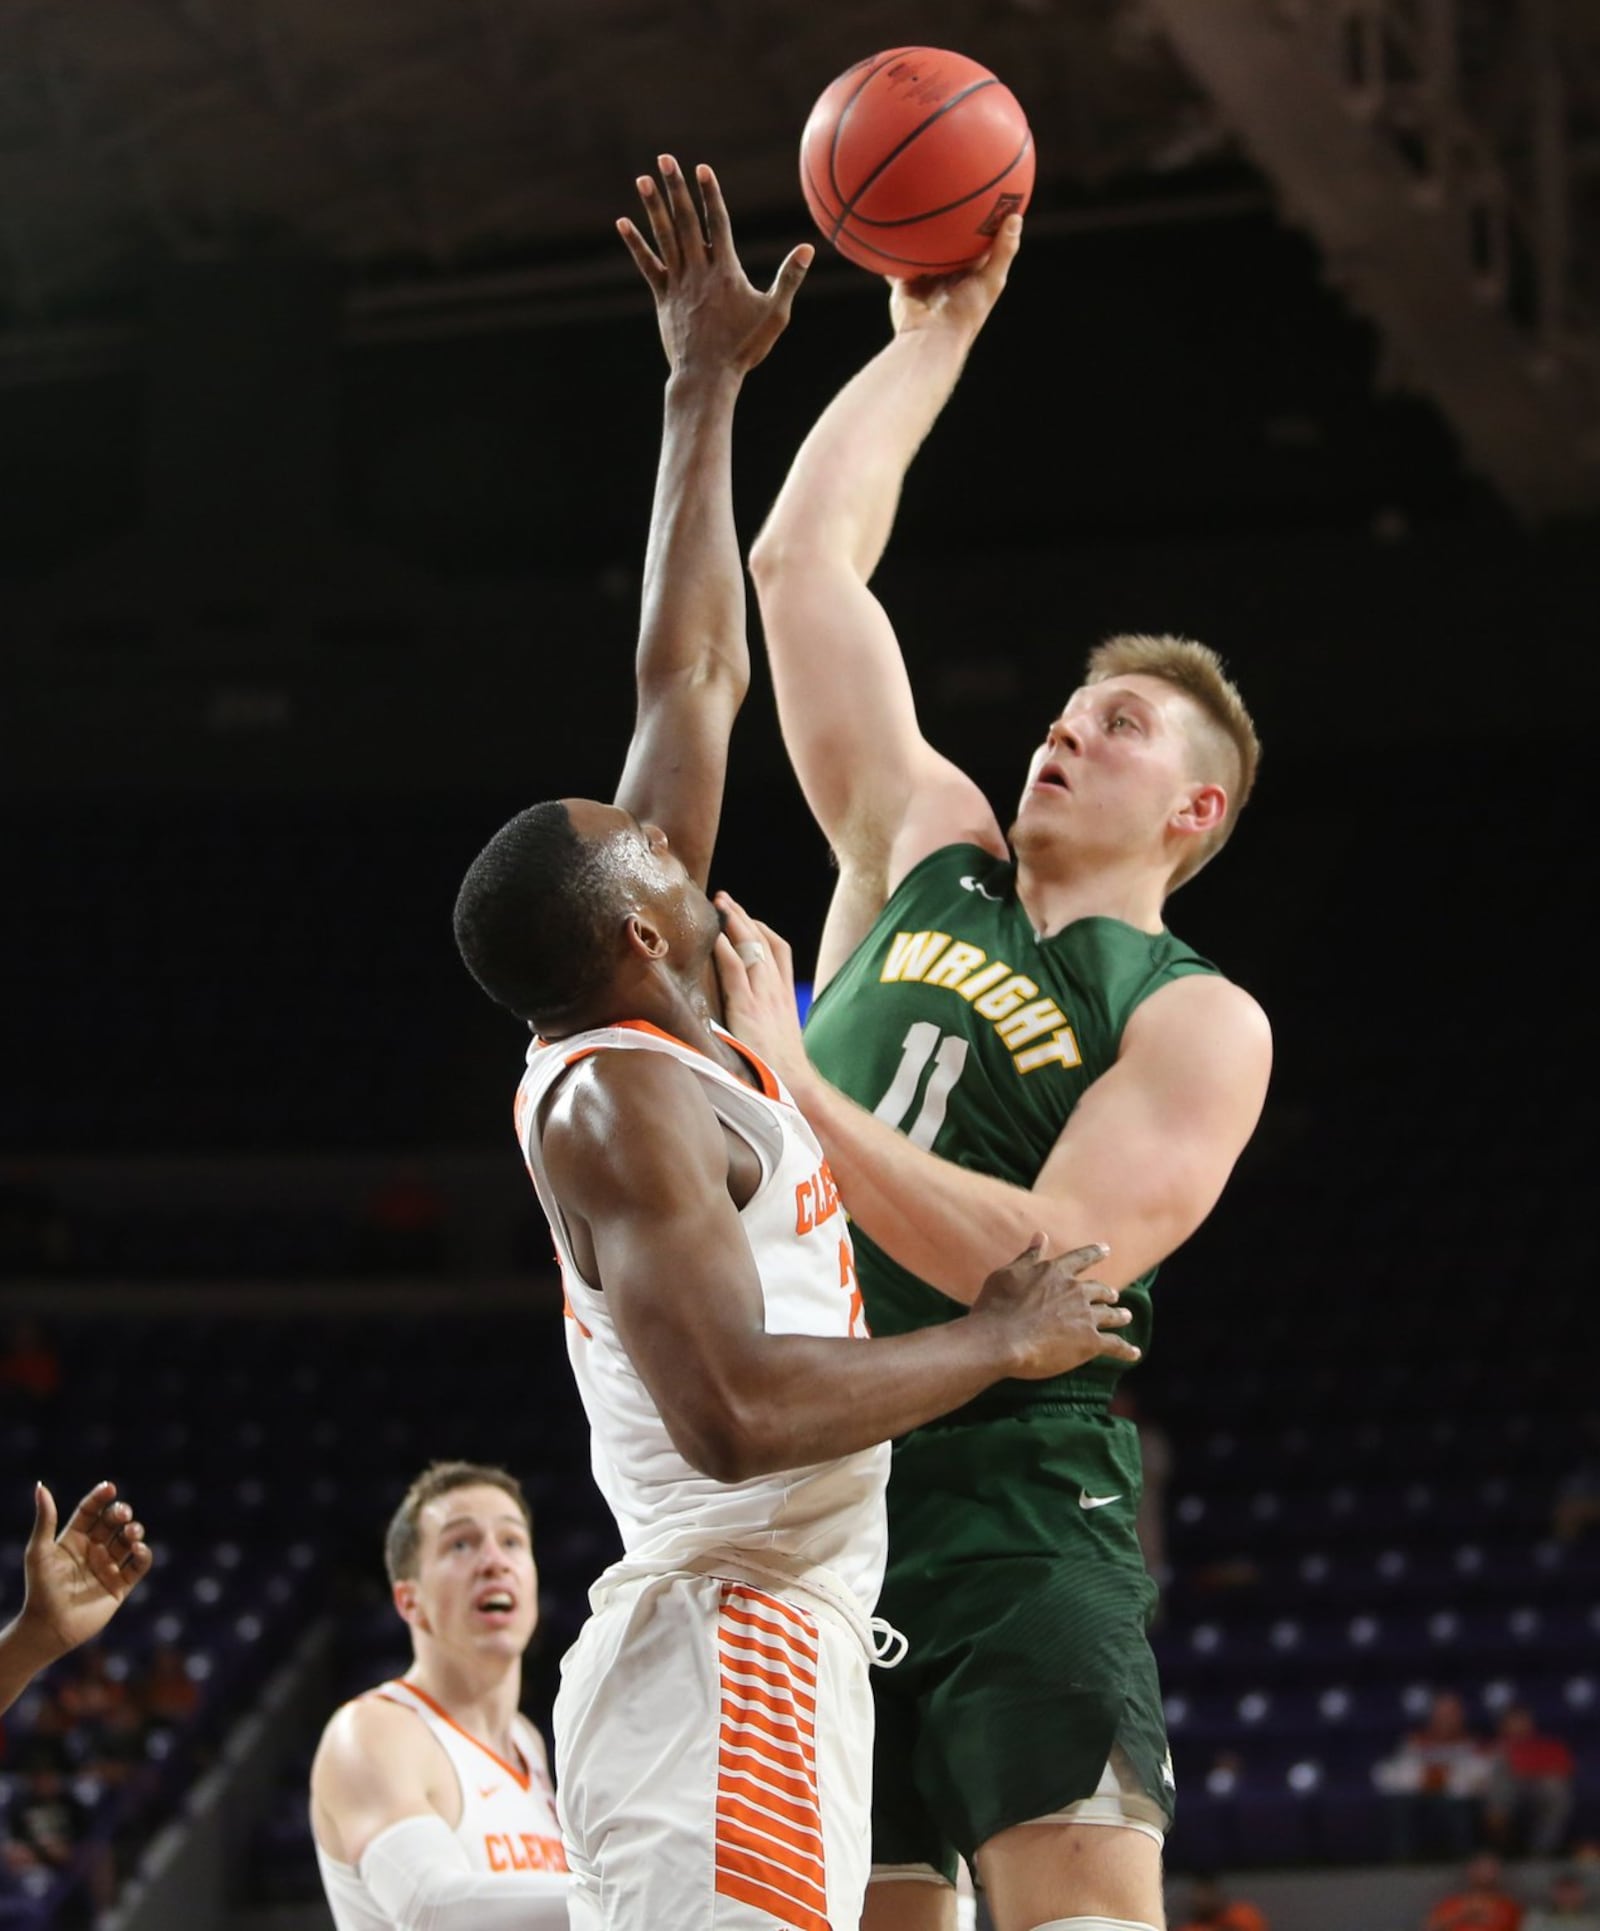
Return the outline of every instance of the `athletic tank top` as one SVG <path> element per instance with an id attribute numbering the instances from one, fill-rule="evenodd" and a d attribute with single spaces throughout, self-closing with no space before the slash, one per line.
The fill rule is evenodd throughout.
<path id="1" fill-rule="evenodd" d="M 1112 918 L 1087 917 L 1041 940 L 1016 895 L 1015 863 L 965 843 L 933 852 L 907 874 L 864 939 L 813 1005 L 805 1031 L 808 1055 L 829 1081 L 919 1146 L 968 1169 L 1031 1188 L 1080 1096 L 1115 1061 L 1127 1019 L 1145 998 L 1176 978 L 1217 969 L 1166 930 L 1152 935 Z M 891 1260 L 859 1227 L 853 1230 L 863 1296 L 875 1332 L 896 1334 L 958 1317 L 965 1309 Z M 1105 1403 L 1122 1365 L 1099 1359 L 1047 1382 L 1004 1382 L 976 1400 L 978 1409 L 1022 1407 L 1065 1399 Z M 1123 1334 L 1149 1355 L 1153 1269 L 1121 1291 L 1134 1318 Z"/>
<path id="2" fill-rule="evenodd" d="M 544 1742 L 531 1722 L 519 1712 L 512 1726 L 520 1761 L 511 1764 L 459 1727 L 431 1696 L 406 1680 L 394 1680 L 368 1693 L 412 1710 L 424 1722 L 449 1756 L 461 1793 L 461 1817 L 455 1833 L 475 1871 L 494 1874 L 567 1870 Z M 392 1931 L 392 1924 L 368 1893 L 357 1868 L 331 1858 L 318 1844 L 315 1852 L 336 1931 Z"/>
<path id="3" fill-rule="evenodd" d="M 884 1495 L 889 1459 L 888 1444 L 794 1470 L 724 1484 L 698 1472 L 677 1451 L 649 1392 L 620 1342 L 605 1295 L 582 1276 L 575 1262 L 563 1216 L 548 1181 L 539 1140 L 540 1111 L 546 1095 L 572 1064 L 599 1051 L 646 1051 L 667 1054 L 692 1073 L 717 1118 L 754 1152 L 761 1180 L 739 1215 L 760 1280 L 766 1331 L 850 1339 L 866 1337 L 849 1228 L 817 1139 L 773 1074 L 728 1035 L 762 1081 L 758 1092 L 706 1055 L 642 1021 L 631 1021 L 549 1043 L 534 1040 L 516 1102 L 517 1130 L 527 1165 L 552 1230 L 565 1289 L 569 1354 L 590 1427 L 594 1477 L 616 1520 L 626 1554 L 617 1569 L 690 1567 L 707 1557 L 731 1552 L 771 1564 L 802 1583 L 816 1569 L 818 1593 L 836 1595 L 835 1577 L 864 1616 L 870 1616 L 882 1581 L 886 1536 Z"/>

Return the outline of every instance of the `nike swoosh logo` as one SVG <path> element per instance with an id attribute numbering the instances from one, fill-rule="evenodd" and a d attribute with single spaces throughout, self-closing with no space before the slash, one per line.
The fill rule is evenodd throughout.
<path id="1" fill-rule="evenodd" d="M 1079 1502 L 1080 1508 L 1086 1510 L 1099 1509 L 1122 1498 L 1120 1492 L 1103 1496 L 1091 1496 L 1086 1489 L 1080 1489 Z"/>
<path id="2" fill-rule="evenodd" d="M 480 1800 L 486 1800 L 495 1794 L 502 1787 L 497 1784 L 477 1789 Z"/>
<path id="3" fill-rule="evenodd" d="M 1002 895 L 993 894 L 971 875 L 963 875 L 959 881 L 961 887 L 969 891 L 979 894 L 991 902 L 998 903 L 1004 902 Z"/>

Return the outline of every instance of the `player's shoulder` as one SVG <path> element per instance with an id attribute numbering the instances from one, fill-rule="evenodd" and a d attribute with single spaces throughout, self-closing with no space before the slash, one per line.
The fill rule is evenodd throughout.
<path id="1" fill-rule="evenodd" d="M 1153 990 L 1130 1017 L 1127 1034 L 1130 1044 L 1142 1039 L 1167 1045 L 1182 1040 L 1206 1052 L 1250 1050 L 1270 1054 L 1272 1041 L 1271 1025 L 1263 1006 L 1249 991 L 1217 971 L 1183 973 Z"/>
<path id="2" fill-rule="evenodd" d="M 379 1685 L 344 1702 L 331 1715 L 324 1726 L 317 1757 L 328 1753 L 338 1757 L 352 1752 L 362 1754 L 379 1744 L 404 1748 L 428 1736 L 427 1727 L 415 1706 L 403 1697 L 390 1693 L 386 1685 Z"/>

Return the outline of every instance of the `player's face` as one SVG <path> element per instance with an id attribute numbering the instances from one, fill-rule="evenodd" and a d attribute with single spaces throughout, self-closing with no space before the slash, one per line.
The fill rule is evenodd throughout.
<path id="1" fill-rule="evenodd" d="M 444 1647 L 465 1654 L 520 1656 L 532 1638 L 538 1619 L 537 1576 L 527 1524 L 512 1498 L 497 1486 L 485 1483 L 449 1491 L 426 1504 L 419 1517 L 419 1561 L 408 1620 Z"/>
<path id="2" fill-rule="evenodd" d="M 1032 759 L 1011 836 L 1019 853 L 1060 845 L 1117 856 L 1160 855 L 1166 825 L 1196 787 L 1187 728 L 1190 699 L 1162 679 L 1130 674 L 1079 689 L 1051 725 Z"/>
<path id="3" fill-rule="evenodd" d="M 706 961 L 724 921 L 699 883 L 689 875 L 660 826 L 641 821 L 620 807 L 589 805 L 581 818 L 573 800 L 567 802 L 576 826 L 584 836 L 603 839 L 624 898 L 669 939 L 671 962 L 697 968 Z"/>

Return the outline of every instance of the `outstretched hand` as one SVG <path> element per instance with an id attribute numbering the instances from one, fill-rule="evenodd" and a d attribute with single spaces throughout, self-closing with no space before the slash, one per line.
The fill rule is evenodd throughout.
<path id="1" fill-rule="evenodd" d="M 724 891 L 713 898 L 726 923 L 715 946 L 715 962 L 723 994 L 725 1023 L 734 1036 L 747 1045 L 781 1078 L 798 1102 L 811 1073 L 798 1016 L 791 947 L 777 932 L 751 916 Z"/>
<path id="2" fill-rule="evenodd" d="M 658 159 L 662 185 L 643 174 L 636 183 L 655 248 L 626 216 L 617 221 L 618 231 L 655 298 L 662 341 L 671 370 L 730 369 L 742 375 L 760 364 L 787 325 L 794 296 L 815 253 L 810 244 L 800 244 L 788 254 L 767 291 L 758 290 L 747 278 L 736 254 L 729 217 L 713 170 L 702 164 L 695 169 L 701 204 L 699 208 L 674 157 L 665 154 Z"/>
<path id="3" fill-rule="evenodd" d="M 933 326 L 951 326 L 975 336 L 998 300 L 1021 244 L 1022 217 L 1013 214 L 1004 221 L 989 252 L 971 267 L 951 275 L 891 281 L 890 317 L 896 334 L 905 334 Z"/>
<path id="4" fill-rule="evenodd" d="M 41 1482 L 36 1488 L 36 1520 L 25 1551 L 26 1594 L 20 1622 L 28 1625 L 41 1646 L 61 1655 L 100 1631 L 152 1565 L 152 1554 L 128 1504 L 118 1500 L 115 1484 L 105 1480 L 88 1491 L 57 1538 L 57 1510 L 52 1494 Z"/>

